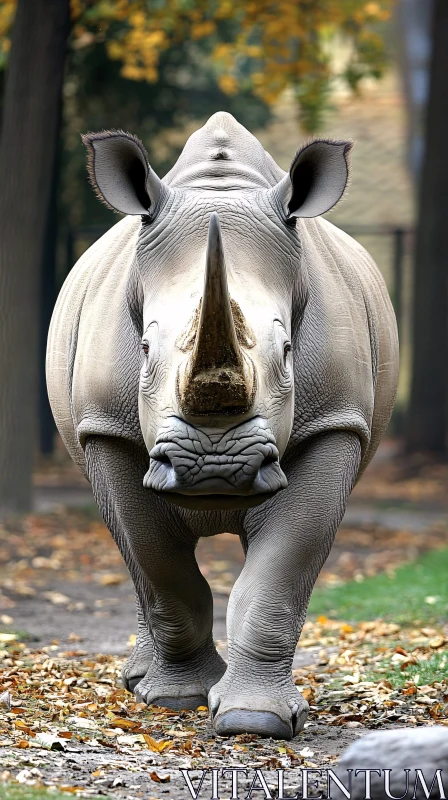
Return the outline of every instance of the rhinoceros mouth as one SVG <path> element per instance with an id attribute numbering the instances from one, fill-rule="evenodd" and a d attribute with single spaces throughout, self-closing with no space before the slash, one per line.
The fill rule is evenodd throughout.
<path id="1" fill-rule="evenodd" d="M 279 455 L 274 438 L 265 419 L 257 417 L 244 422 L 225 432 L 206 432 L 177 417 L 170 417 L 150 453 L 150 465 L 143 482 L 144 486 L 166 496 L 171 502 L 193 508 L 249 507 L 263 502 L 288 485 L 279 461 Z"/>
<path id="2" fill-rule="evenodd" d="M 231 494 L 190 495 L 172 492 L 156 492 L 156 494 L 162 497 L 170 503 L 177 506 L 188 509 L 201 511 L 226 510 L 245 510 L 262 504 L 274 496 L 276 492 L 247 496 Z"/>

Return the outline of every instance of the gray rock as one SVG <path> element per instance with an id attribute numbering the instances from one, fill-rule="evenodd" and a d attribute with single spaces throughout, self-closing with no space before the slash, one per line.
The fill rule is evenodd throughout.
<path id="1" fill-rule="evenodd" d="M 371 786 L 370 797 L 374 800 L 389 798 L 441 798 L 448 796 L 448 728 L 433 726 L 414 729 L 397 729 L 371 733 L 352 744 L 339 760 L 337 767 L 334 771 L 344 785 L 348 787 L 348 770 L 352 769 L 352 782 L 351 800 L 363 800 L 370 795 L 366 790 L 366 775 L 364 771 L 355 776 L 356 770 L 378 770 L 381 774 L 371 773 Z M 346 796 L 338 787 L 331 785 L 331 795 L 334 800 L 341 800 Z M 437 770 L 439 770 L 439 778 L 434 779 Z M 407 790 L 407 773 L 409 780 L 409 786 Z"/>

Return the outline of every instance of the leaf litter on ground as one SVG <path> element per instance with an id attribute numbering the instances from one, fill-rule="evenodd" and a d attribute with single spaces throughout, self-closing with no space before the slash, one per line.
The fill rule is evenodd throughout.
<path id="1" fill-rule="evenodd" d="M 40 770 L 47 756 L 69 757 L 71 753 L 92 752 L 105 774 L 110 774 L 114 761 L 120 760 L 127 772 L 140 769 L 152 784 L 169 782 L 171 774 L 180 768 L 199 769 L 234 765 L 275 770 L 284 767 L 317 766 L 313 748 L 299 738 L 290 743 L 268 740 L 249 734 L 226 739 L 215 735 L 210 725 L 208 709 L 203 706 L 194 711 L 174 711 L 139 703 L 119 685 L 123 660 L 112 656 L 78 657 L 76 650 L 62 651 L 56 644 L 35 651 L 25 643 L 13 642 L 0 651 L 2 669 L 0 691 L 10 697 L 10 704 L 0 705 L 0 754 L 12 757 L 16 767 L 7 780 L 16 779 L 21 767 L 19 752 L 39 754 Z M 293 671 L 295 683 L 311 705 L 308 728 L 319 730 L 319 726 L 372 729 L 394 725 L 448 725 L 448 639 L 439 628 L 406 628 L 379 620 L 351 624 L 322 617 L 305 623 L 300 646 L 315 655 L 314 663 Z M 44 776 L 45 785 L 63 786 L 64 779 Z M 335 756 L 329 753 L 318 762 L 334 763 Z M 434 675 L 428 669 L 435 657 L 439 667 Z M 86 790 L 86 786 L 74 784 L 73 792 Z M 430 682 L 424 683 L 419 676 L 431 675 Z M 99 756 L 106 753 L 106 763 Z"/>

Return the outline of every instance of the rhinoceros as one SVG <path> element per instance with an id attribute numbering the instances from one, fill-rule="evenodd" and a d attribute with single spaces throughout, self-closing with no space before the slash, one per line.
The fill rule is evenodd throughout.
<path id="1" fill-rule="evenodd" d="M 90 481 L 96 501 L 135 584 L 138 631 L 136 645 L 123 670 L 124 685 L 145 703 L 176 709 L 208 705 L 219 736 L 247 732 L 288 739 L 302 730 L 309 707 L 294 685 L 291 667 L 313 585 L 328 555 L 352 488 L 373 455 L 390 418 L 397 384 L 398 348 L 394 313 L 381 274 L 362 246 L 321 216 L 339 201 L 347 185 L 351 142 L 317 139 L 300 148 L 286 174 L 256 139 L 228 113 L 219 112 L 189 138 L 176 164 L 162 181 L 151 168 L 142 142 L 120 129 L 84 135 L 90 179 L 101 200 L 125 216 L 85 252 L 70 273 L 57 300 L 49 333 L 47 369 L 49 397 L 57 426 L 71 456 Z M 226 532 L 240 536 L 246 562 L 230 596 L 227 615 L 228 665 L 217 652 L 212 635 L 212 593 L 194 558 L 198 538 Z"/>

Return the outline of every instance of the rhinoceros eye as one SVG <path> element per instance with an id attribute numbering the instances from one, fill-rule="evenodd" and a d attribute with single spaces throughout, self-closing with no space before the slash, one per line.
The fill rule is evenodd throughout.
<path id="1" fill-rule="evenodd" d="M 149 345 L 146 341 L 142 343 L 142 349 L 145 355 L 148 355 L 149 351 Z"/>
<path id="2" fill-rule="evenodd" d="M 287 357 L 290 352 L 291 354 L 292 348 L 291 343 L 287 342 L 286 342 L 284 346 L 284 359 L 286 360 Z"/>

